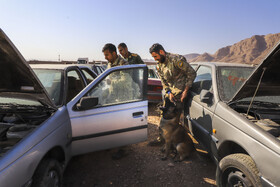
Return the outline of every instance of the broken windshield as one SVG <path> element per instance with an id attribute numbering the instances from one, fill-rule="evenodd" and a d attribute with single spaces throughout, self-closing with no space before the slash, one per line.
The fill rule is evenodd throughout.
<path id="1" fill-rule="evenodd" d="M 254 67 L 239 67 L 233 66 L 235 67 L 226 66 L 228 67 L 219 67 L 218 70 L 218 76 L 217 74 L 218 79 L 217 84 L 218 82 L 219 97 L 220 95 L 221 100 L 225 101 L 229 101 L 234 95 L 236 93 L 243 83 L 248 77 L 252 72 L 254 69 Z"/>

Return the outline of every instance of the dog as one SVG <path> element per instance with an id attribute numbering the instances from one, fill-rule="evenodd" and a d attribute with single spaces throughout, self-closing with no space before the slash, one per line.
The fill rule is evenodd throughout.
<path id="1" fill-rule="evenodd" d="M 179 160 L 177 159 L 176 161 L 182 161 L 186 158 L 190 156 L 193 151 L 195 150 L 194 145 L 192 140 L 183 126 L 179 124 L 179 120 L 180 116 L 178 109 L 176 107 L 175 103 L 171 102 L 168 98 L 166 98 L 164 107 L 160 107 L 159 109 L 162 110 L 162 117 L 160 123 L 160 134 L 162 138 L 163 138 L 165 143 L 163 149 L 163 151 L 165 151 L 164 157 L 162 157 L 162 160 L 166 160 L 170 154 L 172 150 L 175 150 L 177 154 L 176 153 L 175 158 L 179 153 Z"/>

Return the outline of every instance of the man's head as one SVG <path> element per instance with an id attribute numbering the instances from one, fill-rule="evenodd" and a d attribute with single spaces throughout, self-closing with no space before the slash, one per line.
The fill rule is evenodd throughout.
<path id="1" fill-rule="evenodd" d="M 119 53 L 125 58 L 128 58 L 129 52 L 128 54 L 128 49 L 125 43 L 120 43 L 118 46 Z"/>
<path id="2" fill-rule="evenodd" d="M 161 63 L 164 63 L 166 58 L 166 53 L 164 49 L 161 44 L 157 43 L 156 43 L 152 45 L 150 49 L 150 53 L 154 59 L 155 60 Z"/>
<path id="3" fill-rule="evenodd" d="M 112 63 L 116 60 L 118 56 L 117 57 L 117 53 L 115 45 L 114 45 L 110 43 L 106 43 L 102 50 L 103 54 L 104 52 L 105 59 Z"/>

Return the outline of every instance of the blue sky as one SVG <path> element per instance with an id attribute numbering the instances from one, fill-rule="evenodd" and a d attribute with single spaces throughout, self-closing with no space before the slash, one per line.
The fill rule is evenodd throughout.
<path id="1" fill-rule="evenodd" d="M 87 57 L 91 60 L 105 60 L 101 48 L 107 43 L 112 43 L 117 46 L 120 42 L 125 42 L 131 52 L 138 53 L 143 59 L 151 59 L 149 48 L 154 43 L 161 43 L 167 51 L 179 54 L 214 52 L 222 47 L 228 46 L 255 35 L 263 35 L 280 32 L 279 15 L 280 0 L 274 0 L 161 0 L 72 0 L 0 0 L 0 18 L 1 28 L 9 37 L 27 60 L 35 59 L 40 60 L 58 60 L 59 54 L 61 60 L 76 60 L 80 57 Z"/>

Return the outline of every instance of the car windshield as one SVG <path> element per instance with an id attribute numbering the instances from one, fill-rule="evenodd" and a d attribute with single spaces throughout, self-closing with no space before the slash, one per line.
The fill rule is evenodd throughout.
<path id="1" fill-rule="evenodd" d="M 236 93 L 243 83 L 248 77 L 252 72 L 254 69 L 254 67 L 232 67 L 226 66 L 228 67 L 218 67 L 217 78 L 219 94 L 221 100 L 225 101 L 229 101 L 234 95 Z"/>
<path id="2" fill-rule="evenodd" d="M 34 69 L 34 71 L 37 76 L 45 88 L 49 95 L 56 105 L 61 105 L 62 103 L 62 93 L 61 95 L 62 89 L 62 72 L 61 70 L 45 69 Z"/>

